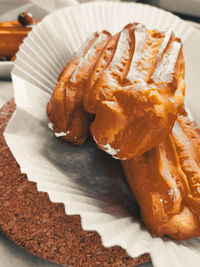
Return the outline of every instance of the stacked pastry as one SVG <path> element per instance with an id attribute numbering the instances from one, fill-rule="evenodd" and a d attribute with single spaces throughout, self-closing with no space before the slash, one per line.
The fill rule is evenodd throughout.
<path id="1" fill-rule="evenodd" d="M 139 155 L 128 161 L 122 161 L 122 165 L 124 169 L 127 179 L 140 205 L 141 215 L 144 222 L 152 232 L 158 236 L 167 235 L 179 240 L 192 238 L 200 235 L 200 147 L 200 131 L 197 125 L 185 111 L 183 114 L 179 114 L 172 130 L 171 134 L 152 149 L 141 155 Z"/>
<path id="2" fill-rule="evenodd" d="M 199 235 L 200 228 L 198 219 L 199 195 L 198 186 L 199 130 L 194 122 L 190 121 L 184 109 L 184 93 L 185 89 L 184 76 L 184 62 L 181 42 L 172 31 L 162 32 L 155 30 L 148 30 L 142 24 L 134 23 L 126 26 L 118 33 L 113 36 L 106 31 L 94 33 L 78 51 L 60 74 L 56 87 L 50 101 L 47 106 L 47 112 L 49 120 L 49 127 L 54 131 L 55 135 L 75 144 L 82 144 L 86 139 L 90 130 L 93 137 L 99 148 L 110 154 L 115 158 L 120 159 L 130 185 L 138 201 L 141 211 L 143 221 L 156 235 L 161 236 L 166 234 L 177 239 L 185 239 Z"/>

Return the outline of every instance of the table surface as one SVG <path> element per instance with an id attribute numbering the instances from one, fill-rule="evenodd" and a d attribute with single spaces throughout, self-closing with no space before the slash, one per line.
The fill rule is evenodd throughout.
<path id="1" fill-rule="evenodd" d="M 39 258 L 36 256 L 30 254 L 18 246 L 16 245 L 6 237 L 0 232 L 0 267 L 14 267 L 12 266 L 19 267 L 37 267 L 58 267 L 61 266 L 44 260 Z M 7 101 L 11 99 L 13 96 L 12 82 L 10 81 L 0 81 L 0 107 L 4 105 Z M 10 0 L 0 0 L 0 15 L 3 14 L 12 8 L 15 8 L 22 4 L 27 2 L 24 0 L 16 0 L 18 1 Z M 152 265 L 151 263 L 148 263 L 144 264 L 138 266 L 140 267 L 151 267 Z"/>
<path id="2" fill-rule="evenodd" d="M 30 254 L 18 246 L 16 245 L 0 232 L 0 267 L 14 267 L 12 266 L 19 267 L 55 267 L 62 266 L 44 260 L 39 258 L 36 256 Z M 13 93 L 12 82 L 10 81 L 0 81 L 0 107 L 2 106 L 13 97 Z M 151 263 L 148 263 L 144 264 L 138 266 L 140 267 L 151 267 L 152 265 Z"/>
<path id="3" fill-rule="evenodd" d="M 62 266 L 43 260 L 36 256 L 30 254 L 15 244 L 0 232 L 0 267 L 11 267 L 15 266 L 16 267 L 57 267 Z M 10 81 L 0 81 L 0 107 L 1 107 L 8 101 L 13 97 L 13 93 L 12 82 Z M 18 1 L 10 0 L 0 0 L 0 15 L 1 15 L 8 11 L 12 8 L 15 8 L 22 4 L 26 2 L 27 1 L 22 0 Z M 147 264 L 138 265 L 141 267 L 151 267 L 152 265 L 151 263 L 147 263 Z"/>

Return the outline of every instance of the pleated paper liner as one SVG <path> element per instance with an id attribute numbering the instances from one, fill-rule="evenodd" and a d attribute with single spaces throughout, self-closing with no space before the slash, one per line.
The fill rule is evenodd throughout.
<path id="1" fill-rule="evenodd" d="M 10 239 L 27 251 L 44 259 L 66 266 L 134 266 L 144 262 L 148 262 L 151 258 L 147 254 L 137 258 L 133 258 L 129 257 L 124 249 L 116 246 L 109 248 L 103 247 L 100 236 L 94 231 L 84 231 L 81 226 L 80 220 L 80 216 L 65 215 L 64 206 L 62 203 L 52 203 L 49 199 L 48 194 L 44 192 L 38 192 L 35 183 L 28 181 L 26 175 L 22 174 L 18 165 L 8 147 L 3 136 L 4 129 L 15 108 L 13 99 L 0 109 L 0 141 L 1 145 L 0 162 L 0 186 L 1 190 L 0 199 L 0 230 Z M 41 265 L 36 258 L 35 266 Z"/>
<path id="2" fill-rule="evenodd" d="M 186 23 L 169 13 L 147 5 L 128 3 L 98 2 L 80 5 L 61 10 L 48 16 L 40 23 L 33 30 L 25 40 L 17 56 L 16 64 L 12 74 L 17 110 L 9 123 L 5 134 L 6 140 L 12 152 L 20 165 L 22 172 L 26 173 L 29 180 L 37 182 L 37 190 L 47 192 L 52 201 L 64 203 L 67 214 L 80 214 L 82 225 L 85 230 L 95 230 L 100 234 L 104 247 L 118 245 L 125 249 L 131 257 L 136 257 L 145 253 L 150 253 L 154 265 L 159 267 L 172 266 L 189 266 L 189 261 L 197 265 L 200 259 L 199 248 L 199 240 L 177 243 L 172 241 L 154 237 L 138 221 L 134 208 L 136 204 L 124 178 L 118 162 L 98 150 L 90 138 L 82 147 L 75 147 L 70 144 L 66 144 L 57 139 L 47 127 L 46 105 L 55 86 L 58 75 L 67 62 L 90 34 L 95 31 L 105 29 L 113 33 L 118 31 L 129 22 L 141 22 L 149 28 L 156 28 L 160 30 L 171 28 L 183 41 L 187 72 L 186 83 L 188 92 L 187 103 L 195 118 L 200 122 L 199 112 L 194 112 L 197 108 L 199 93 L 197 89 L 199 81 L 197 63 L 200 62 L 199 48 L 198 44 L 200 40 L 199 33 Z"/>

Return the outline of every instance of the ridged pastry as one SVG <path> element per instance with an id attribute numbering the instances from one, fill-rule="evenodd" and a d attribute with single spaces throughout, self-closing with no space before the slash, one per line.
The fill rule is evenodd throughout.
<path id="1" fill-rule="evenodd" d="M 79 50 L 66 66 L 63 70 L 58 79 L 58 82 L 55 89 L 50 101 L 47 106 L 47 113 L 49 120 L 49 126 L 54 132 L 57 137 L 60 137 L 65 140 L 79 145 L 83 143 L 87 137 L 89 132 L 89 128 L 91 121 L 92 116 L 83 110 L 83 97 L 84 91 L 86 87 L 86 82 L 90 74 L 91 70 L 95 63 L 101 51 L 111 35 L 106 31 L 99 33 L 97 32 L 92 35 Z"/>
<path id="2" fill-rule="evenodd" d="M 94 121 L 91 126 L 91 133 L 99 148 L 120 159 L 130 186 L 136 197 L 140 207 L 142 219 L 149 229 L 157 236 L 167 235 L 178 240 L 191 238 L 200 235 L 200 227 L 199 222 L 200 212 L 200 131 L 195 123 L 188 115 L 183 108 L 185 87 L 184 78 L 184 62 L 181 42 L 171 31 L 161 32 L 155 30 L 149 31 L 142 24 L 135 23 L 126 25 L 122 31 L 112 36 L 108 32 L 94 33 L 78 51 L 59 76 L 56 87 L 50 101 L 47 106 L 47 112 L 49 120 L 49 127 L 54 131 L 55 135 L 67 141 L 77 144 L 82 144 L 88 136 L 90 125 L 94 116 Z"/>
<path id="3" fill-rule="evenodd" d="M 149 229 L 157 236 L 167 235 L 178 240 L 182 240 L 195 237 L 200 235 L 200 130 L 194 121 L 185 113 L 178 116 L 173 128 L 171 135 L 154 148 L 147 152 L 128 161 L 121 161 L 130 186 L 136 197 L 140 207 L 142 219 Z"/>
<path id="4" fill-rule="evenodd" d="M 130 159 L 149 150 L 169 135 L 177 115 L 178 110 L 182 107 L 184 100 L 185 83 L 184 82 L 184 62 L 181 42 L 170 30 L 166 32 L 160 32 L 155 30 L 149 31 L 143 25 L 135 23 L 127 25 L 121 32 L 112 37 L 102 52 L 91 74 L 84 97 L 84 109 L 88 112 L 95 115 L 95 119 L 91 126 L 91 132 L 99 148 L 107 152 L 117 159 Z"/>

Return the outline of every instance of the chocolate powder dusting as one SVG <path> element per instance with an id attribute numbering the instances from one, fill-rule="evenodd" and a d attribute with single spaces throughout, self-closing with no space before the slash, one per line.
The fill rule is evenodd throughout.
<path id="1" fill-rule="evenodd" d="M 38 192 L 35 183 L 29 182 L 26 175 L 20 172 L 20 168 L 6 144 L 3 134 L 5 127 L 15 108 L 15 104 L 13 100 L 0 109 L 0 230 L 12 241 L 29 252 L 47 260 L 66 266 L 133 266 L 150 261 L 150 256 L 146 254 L 134 259 L 128 256 L 124 249 L 117 246 L 106 248 L 102 245 L 101 239 L 97 232 L 93 231 L 84 231 L 81 226 L 80 220 L 80 216 L 71 216 L 65 214 L 64 205 L 59 203 L 52 203 L 49 199 L 48 194 L 43 192 Z"/>

